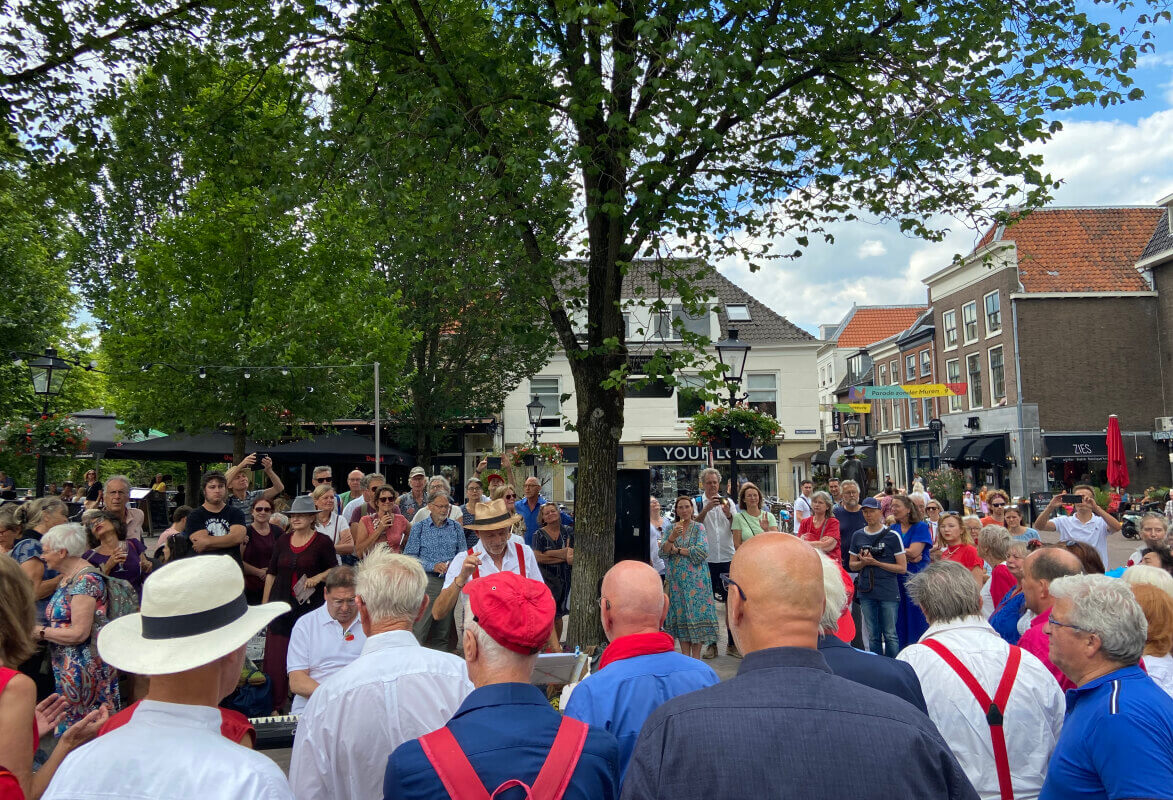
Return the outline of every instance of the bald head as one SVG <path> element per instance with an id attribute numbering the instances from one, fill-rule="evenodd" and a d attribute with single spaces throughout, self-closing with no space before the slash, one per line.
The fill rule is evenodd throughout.
<path id="1" fill-rule="evenodd" d="M 658 572 L 648 564 L 636 561 L 623 561 L 616 564 L 605 574 L 601 588 L 601 594 L 604 600 L 601 610 L 601 616 L 604 628 L 610 640 L 635 633 L 648 633 L 660 630 L 667 611 L 667 601 Z"/>
<path id="2" fill-rule="evenodd" d="M 1025 606 L 1035 614 L 1041 614 L 1051 608 L 1053 600 L 1049 590 L 1051 583 L 1061 577 L 1081 574 L 1083 570 L 1082 562 L 1075 554 L 1062 547 L 1043 547 L 1030 554 L 1024 562 L 1023 569 L 1023 577 L 1020 582 Z"/>
<path id="3" fill-rule="evenodd" d="M 731 577 L 741 589 L 741 594 L 731 588 L 729 595 L 729 623 L 743 653 L 778 646 L 815 646 L 825 602 L 822 566 L 818 552 L 806 542 L 788 534 L 773 533 L 756 536 L 744 543 L 735 553 L 730 570 Z"/>

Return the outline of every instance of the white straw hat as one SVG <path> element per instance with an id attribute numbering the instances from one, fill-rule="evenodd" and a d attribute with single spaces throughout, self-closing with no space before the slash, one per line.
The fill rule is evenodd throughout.
<path id="1" fill-rule="evenodd" d="M 125 671 L 145 675 L 159 675 L 183 672 L 209 663 L 243 646 L 252 636 L 291 607 L 287 602 L 275 602 L 250 607 L 245 600 L 243 574 L 237 562 L 229 556 L 200 555 L 176 561 L 153 572 L 144 582 L 141 612 L 112 620 L 98 634 L 98 650 L 103 661 Z"/>

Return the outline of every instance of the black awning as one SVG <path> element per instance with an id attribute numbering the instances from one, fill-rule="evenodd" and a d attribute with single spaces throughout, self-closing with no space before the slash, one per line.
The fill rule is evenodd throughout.
<path id="1" fill-rule="evenodd" d="M 1105 433 L 1095 433 L 1063 434 L 1044 434 L 1043 438 L 1048 458 L 1071 460 L 1108 460 L 1106 438 Z"/>
<path id="2" fill-rule="evenodd" d="M 838 442 L 831 442 L 823 449 L 817 451 L 811 458 L 812 465 L 829 465 L 833 454 L 838 446 Z"/>
<path id="3" fill-rule="evenodd" d="M 1006 465 L 1006 437 L 1004 433 L 980 436 L 953 438 L 949 439 L 940 455 L 941 460 L 961 464 L 984 464 L 997 466 Z"/>

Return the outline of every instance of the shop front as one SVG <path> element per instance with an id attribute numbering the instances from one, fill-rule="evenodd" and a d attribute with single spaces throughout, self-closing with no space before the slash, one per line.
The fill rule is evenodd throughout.
<path id="1" fill-rule="evenodd" d="M 937 433 L 929 430 L 904 433 L 903 438 L 907 462 L 907 473 L 910 477 L 910 485 L 913 478 L 922 477 L 928 472 L 937 469 L 940 465 L 940 451 Z"/>
<path id="2" fill-rule="evenodd" d="M 1007 434 L 1001 433 L 949 438 L 939 457 L 940 461 L 949 463 L 954 467 L 963 471 L 976 490 L 983 486 L 1008 490 L 1008 474 L 1009 468 Z"/>
<path id="3" fill-rule="evenodd" d="M 1075 433 L 1043 433 L 1043 439 L 1046 456 L 1047 490 L 1056 492 L 1068 490 L 1076 484 L 1106 485 L 1108 459 L 1106 437 L 1104 432 L 1079 432 Z"/>
<path id="4" fill-rule="evenodd" d="M 691 444 L 648 445 L 646 463 L 651 472 L 652 494 L 664 503 L 681 494 L 695 494 L 699 492 L 701 471 L 709 467 L 709 447 Z M 756 484 L 765 496 L 778 496 L 778 447 L 774 445 L 737 448 L 736 455 L 739 480 Z M 717 447 L 713 453 L 713 465 L 728 480 L 731 454 L 728 447 Z"/>

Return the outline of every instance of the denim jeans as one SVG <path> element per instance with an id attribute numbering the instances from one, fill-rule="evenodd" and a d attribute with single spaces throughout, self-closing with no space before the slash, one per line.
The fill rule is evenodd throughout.
<path id="1" fill-rule="evenodd" d="M 900 600 L 874 600 L 866 596 L 860 597 L 861 610 L 867 625 L 870 650 L 875 653 L 895 657 L 899 651 L 899 642 L 896 629 L 896 623 Z"/>

